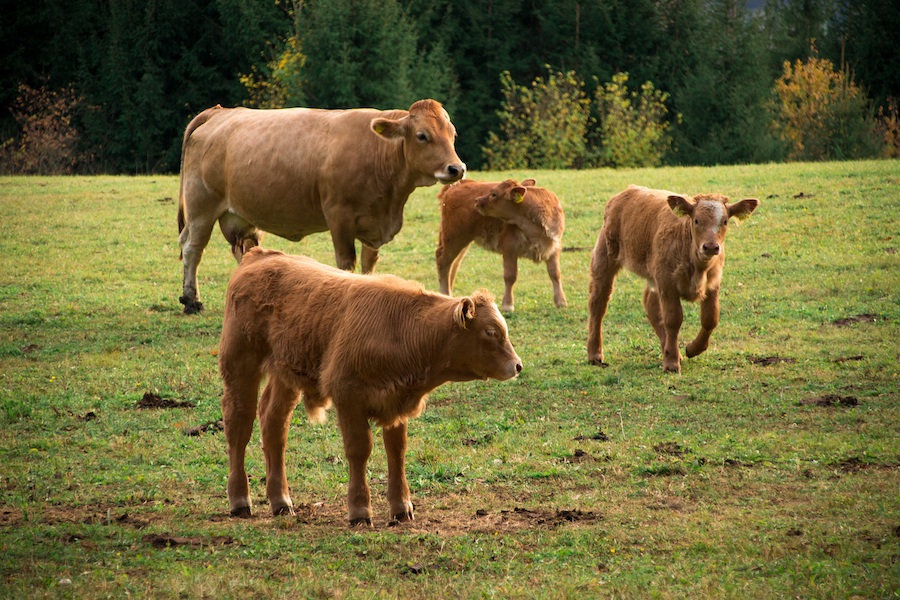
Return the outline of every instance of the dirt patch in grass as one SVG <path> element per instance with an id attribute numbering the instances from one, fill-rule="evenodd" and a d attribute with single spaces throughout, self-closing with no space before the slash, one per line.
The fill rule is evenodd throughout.
<path id="1" fill-rule="evenodd" d="M 224 421 L 220 419 L 216 421 L 210 421 L 204 424 L 189 428 L 190 429 L 185 430 L 185 435 L 192 436 L 198 436 L 204 433 L 210 432 L 215 433 L 220 431 L 224 431 Z"/>
<path id="2" fill-rule="evenodd" d="M 676 442 L 663 442 L 653 446 L 654 451 L 661 454 L 666 454 L 676 456 L 681 456 L 690 452 L 691 450 L 682 446 Z"/>
<path id="3" fill-rule="evenodd" d="M 837 319 L 831 323 L 842 328 L 856 323 L 871 322 L 875 322 L 879 320 L 885 320 L 887 319 L 878 315 L 868 313 L 864 313 L 853 316 Z"/>
<path id="4" fill-rule="evenodd" d="M 143 542 L 157 548 L 166 548 L 180 546 L 185 546 L 197 548 L 213 546 L 237 546 L 241 544 L 233 538 L 229 536 L 200 537 L 196 536 L 187 537 L 168 534 L 150 534 L 142 537 Z"/>
<path id="5" fill-rule="evenodd" d="M 749 357 L 749 361 L 754 365 L 769 366 L 781 363 L 792 364 L 798 362 L 795 358 L 772 356 L 766 357 Z"/>
<path id="6" fill-rule="evenodd" d="M 839 406 L 844 407 L 854 407 L 860 404 L 859 400 L 853 396 L 842 396 L 834 394 L 828 394 L 821 396 L 804 399 L 799 402 L 800 405 L 811 405 L 825 407 L 835 407 Z"/>
<path id="7" fill-rule="evenodd" d="M 141 409 L 160 409 L 183 408 L 195 408 L 195 403 L 187 401 L 178 401 L 169 399 L 165 399 L 154 393 L 150 392 L 146 392 L 136 406 Z"/>

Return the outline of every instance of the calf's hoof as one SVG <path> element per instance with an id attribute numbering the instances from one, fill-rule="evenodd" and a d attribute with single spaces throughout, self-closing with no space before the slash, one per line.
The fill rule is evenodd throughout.
<path id="1" fill-rule="evenodd" d="M 203 309 L 202 303 L 198 300 L 184 296 L 181 296 L 179 299 L 180 303 L 184 305 L 183 314 L 199 314 Z"/>
<path id="2" fill-rule="evenodd" d="M 680 365 L 677 363 L 671 363 L 667 364 L 664 364 L 663 367 L 664 372 L 671 373 L 680 374 Z"/>
<path id="3" fill-rule="evenodd" d="M 243 507 L 240 507 L 230 510 L 230 516 L 238 518 L 251 518 L 251 508 L 247 506 Z"/>
<path id="4" fill-rule="evenodd" d="M 598 357 L 596 356 L 594 357 L 589 357 L 589 364 L 596 366 L 602 367 L 604 368 L 609 367 L 609 364 L 604 361 L 602 356 Z"/>
<path id="5" fill-rule="evenodd" d="M 403 512 L 392 514 L 392 518 L 394 521 L 401 522 L 414 521 L 414 514 L 412 508 L 410 508 Z"/>
<path id="6" fill-rule="evenodd" d="M 696 347 L 692 344 L 690 344 L 685 348 L 685 353 L 688 358 L 692 358 L 697 356 L 704 352 L 708 347 Z"/>

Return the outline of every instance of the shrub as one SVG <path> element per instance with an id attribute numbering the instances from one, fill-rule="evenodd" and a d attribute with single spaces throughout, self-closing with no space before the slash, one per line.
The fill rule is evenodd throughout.
<path id="1" fill-rule="evenodd" d="M 859 158 L 874 155 L 876 149 L 874 123 L 868 101 L 861 89 L 855 84 L 848 70 L 836 71 L 831 61 L 812 56 L 805 62 L 798 60 L 793 64 L 785 60 L 783 74 L 775 83 L 775 113 L 774 126 L 779 136 L 788 146 L 790 160 L 819 160 Z"/>
<path id="2" fill-rule="evenodd" d="M 586 152 L 586 135 L 590 119 L 590 101 L 584 93 L 584 82 L 577 77 L 574 71 L 553 73 L 550 69 L 546 82 L 538 76 L 529 87 L 517 85 L 507 70 L 500 75 L 504 104 L 498 115 L 500 119 L 500 134 L 490 132 L 486 146 L 482 148 L 490 170 L 531 168 L 540 169 L 558 169 L 582 166 Z"/>
<path id="3" fill-rule="evenodd" d="M 886 158 L 896 158 L 900 157 L 900 109 L 897 98 L 891 97 L 887 99 L 887 111 L 884 106 L 879 107 L 876 122 L 876 133 L 879 140 L 883 143 L 882 156 Z"/>
<path id="4" fill-rule="evenodd" d="M 669 95 L 655 88 L 650 81 L 645 82 L 638 91 L 629 91 L 627 87 L 629 73 L 618 73 L 607 83 L 598 87 L 595 96 L 599 119 L 599 147 L 595 149 L 595 161 L 599 166 L 622 167 L 652 167 L 661 165 L 665 156 L 674 150 L 672 139 L 668 132 L 669 128 L 667 102 Z"/>
<path id="5" fill-rule="evenodd" d="M 35 88 L 22 83 L 18 88 L 19 94 L 11 110 L 20 131 L 17 137 L 5 140 L 0 147 L 3 156 L 0 162 L 5 170 L 25 174 L 44 174 L 51 175 L 72 173 L 79 160 L 78 151 L 79 132 L 73 124 L 73 117 L 81 102 L 80 98 L 70 86 L 57 91 L 42 86 Z"/>

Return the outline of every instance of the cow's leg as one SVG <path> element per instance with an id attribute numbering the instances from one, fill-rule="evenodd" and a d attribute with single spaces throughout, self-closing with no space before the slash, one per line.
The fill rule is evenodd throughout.
<path id="1" fill-rule="evenodd" d="M 691 358 L 700 354 L 705 351 L 708 347 L 711 332 L 717 327 L 719 319 L 719 289 L 710 289 L 701 304 L 700 314 L 701 328 L 696 337 L 686 348 L 686 355 Z"/>
<path id="2" fill-rule="evenodd" d="M 272 374 L 259 401 L 259 417 L 262 443 L 266 466 L 266 491 L 273 515 L 294 515 L 285 469 L 285 453 L 291 416 L 300 398 L 300 391 Z"/>
<path id="3" fill-rule="evenodd" d="M 229 472 L 227 490 L 231 516 L 249 517 L 251 513 L 251 500 L 245 463 L 246 448 L 250 439 L 256 415 L 260 380 L 259 371 L 248 364 L 233 366 L 229 363 L 222 365 L 228 370 L 223 375 L 224 391 L 221 403 L 229 464 Z"/>
<path id="4" fill-rule="evenodd" d="M 363 274 L 369 274 L 373 272 L 378 261 L 379 257 L 379 251 L 376 249 L 371 249 L 363 243 L 361 253 L 361 269 Z"/>
<path id="5" fill-rule="evenodd" d="M 338 420 L 342 435 L 345 453 L 349 467 L 348 503 L 349 519 L 351 526 L 361 524 L 372 525 L 369 487 L 366 477 L 366 465 L 371 453 L 373 445 L 373 438 L 366 414 L 363 410 L 356 410 L 352 408 L 359 399 L 354 398 L 347 402 L 341 402 L 335 397 Z"/>
<path id="6" fill-rule="evenodd" d="M 514 311 L 513 288 L 517 279 L 517 271 L 518 273 L 517 262 L 518 258 L 514 250 L 507 250 L 503 252 L 503 269 L 505 288 L 503 300 L 501 306 L 501 310 L 505 312 L 510 312 Z"/>
<path id="7" fill-rule="evenodd" d="M 590 265 L 591 279 L 589 285 L 589 315 L 587 348 L 589 364 L 600 366 L 609 366 L 605 363 L 602 345 L 602 323 L 608 308 L 609 302 L 613 291 L 615 279 L 620 267 L 609 256 L 607 243 L 605 239 L 601 238 L 593 252 Z"/>
<path id="8" fill-rule="evenodd" d="M 667 292 L 663 290 L 657 290 L 660 300 L 659 305 L 662 312 L 662 321 L 665 331 L 665 339 L 663 347 L 663 370 L 669 372 L 680 372 L 680 362 L 681 358 L 678 346 L 678 335 L 683 319 L 683 313 L 680 298 L 676 292 Z"/>
<path id="9" fill-rule="evenodd" d="M 450 267 L 448 285 L 448 295 L 452 295 L 452 290 L 454 286 L 460 266 L 468 251 L 470 245 L 467 245 L 461 249 L 452 263 Z"/>
<path id="10" fill-rule="evenodd" d="M 402 521 L 414 520 L 414 516 L 405 469 L 405 455 L 407 448 L 407 420 L 402 420 L 395 425 L 383 428 L 383 439 L 386 452 L 388 469 L 388 482 L 387 497 L 390 507 L 392 518 Z"/>
<path id="11" fill-rule="evenodd" d="M 199 290 L 197 276 L 198 267 L 205 248 L 209 241 L 215 223 L 215 219 L 194 218 L 189 221 L 182 230 L 179 236 L 179 242 L 184 266 L 183 285 L 183 293 L 179 300 L 184 306 L 184 314 L 190 314 L 199 313 L 203 307 L 199 297 Z"/>
<path id="12" fill-rule="evenodd" d="M 567 306 L 567 301 L 562 287 L 561 278 L 560 261 L 561 247 L 548 259 L 546 264 L 548 273 L 553 287 L 554 302 L 555 306 L 559 308 Z"/>
<path id="13" fill-rule="evenodd" d="M 336 264 L 339 269 L 350 271 L 354 271 L 356 264 L 355 231 L 351 224 L 355 221 L 351 218 L 341 218 L 337 215 L 329 219 L 327 214 L 326 219 L 332 238 L 335 255 Z"/>
<path id="14" fill-rule="evenodd" d="M 655 332 L 658 337 L 661 349 L 664 353 L 666 341 L 666 335 L 659 295 L 653 288 L 648 285 L 644 288 L 642 302 L 648 319 Z"/>

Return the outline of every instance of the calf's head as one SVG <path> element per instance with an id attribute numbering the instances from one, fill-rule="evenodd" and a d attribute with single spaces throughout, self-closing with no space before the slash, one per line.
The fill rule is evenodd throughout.
<path id="1" fill-rule="evenodd" d="M 697 195 L 692 201 L 682 196 L 673 195 L 667 196 L 668 204 L 675 214 L 691 220 L 692 245 L 697 259 L 702 263 L 709 262 L 724 254 L 724 245 L 729 218 L 734 217 L 741 220 L 749 217 L 759 204 L 758 199 L 745 199 L 729 205 L 727 197 L 717 194 Z"/>
<path id="2" fill-rule="evenodd" d="M 454 146 L 456 131 L 447 112 L 439 102 L 429 99 L 415 102 L 410 108 L 407 115 L 399 119 L 376 118 L 371 121 L 371 130 L 385 138 L 396 141 L 403 140 L 406 163 L 418 177 L 416 182 L 417 186 L 431 185 L 439 181 L 445 184 L 464 179 L 466 166 L 457 155 Z"/>
<path id="3" fill-rule="evenodd" d="M 520 184 L 510 179 L 499 184 L 490 190 L 487 194 L 476 199 L 475 204 L 477 210 L 484 215 L 504 219 L 512 218 L 518 211 L 518 205 L 522 203 L 529 188 L 535 185 L 535 179 L 526 179 Z"/>
<path id="4" fill-rule="evenodd" d="M 459 374 L 460 380 L 483 379 L 507 380 L 517 376 L 523 367 L 521 358 L 517 354 L 509 339 L 507 323 L 488 292 L 482 290 L 469 297 L 458 299 L 453 312 L 454 331 L 447 347 L 450 361 L 454 371 Z"/>

